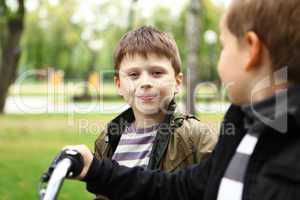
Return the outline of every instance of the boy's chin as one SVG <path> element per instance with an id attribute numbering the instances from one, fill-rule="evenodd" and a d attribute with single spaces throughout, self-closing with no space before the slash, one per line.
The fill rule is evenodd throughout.
<path id="1" fill-rule="evenodd" d="M 229 93 L 228 98 L 229 96 L 229 100 L 232 104 L 242 106 L 242 105 L 246 105 L 247 103 L 244 98 L 243 100 L 241 97 L 242 96 L 236 95 L 232 95 L 234 94 L 230 95 Z"/>
<path id="2" fill-rule="evenodd" d="M 141 113 L 145 115 L 152 115 L 159 114 L 161 109 L 160 110 L 159 106 L 153 105 L 142 104 L 134 106 L 136 110 L 137 110 Z"/>

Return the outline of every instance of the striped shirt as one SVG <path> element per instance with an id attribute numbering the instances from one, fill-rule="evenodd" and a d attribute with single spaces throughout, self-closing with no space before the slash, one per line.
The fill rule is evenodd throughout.
<path id="1" fill-rule="evenodd" d="M 139 166 L 144 167 L 148 165 L 153 144 L 158 129 L 158 125 L 143 129 L 135 129 L 132 123 L 122 134 L 118 145 L 112 159 L 116 161 L 121 165 L 129 167 Z"/>

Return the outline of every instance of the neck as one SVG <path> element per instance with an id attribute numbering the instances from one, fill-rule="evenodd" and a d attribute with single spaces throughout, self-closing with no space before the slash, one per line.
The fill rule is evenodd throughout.
<path id="1" fill-rule="evenodd" d="M 157 112 L 159 113 L 151 114 L 146 114 L 142 113 L 136 109 L 133 108 L 134 115 L 135 117 L 135 121 L 134 123 L 136 128 L 146 128 L 151 127 L 157 124 L 162 122 L 164 120 L 165 116 L 165 114 L 161 111 Z"/>
<path id="2" fill-rule="evenodd" d="M 272 96 L 276 94 L 274 93 L 281 91 L 279 90 L 287 89 L 289 86 L 288 82 L 283 84 L 277 85 L 273 85 L 269 87 L 262 89 L 254 93 L 250 99 L 250 103 L 254 103 L 259 102 L 271 97 Z"/>

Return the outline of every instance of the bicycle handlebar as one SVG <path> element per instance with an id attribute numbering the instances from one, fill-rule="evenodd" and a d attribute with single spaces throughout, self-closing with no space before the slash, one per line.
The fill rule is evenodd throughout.
<path id="1" fill-rule="evenodd" d="M 74 150 L 66 149 L 61 152 L 55 157 L 47 171 L 42 175 L 41 180 L 41 184 L 45 184 L 47 183 L 46 187 L 40 188 L 39 189 L 40 200 L 56 200 L 58 196 L 58 194 L 63 183 L 65 178 L 73 178 L 78 176 L 82 170 L 83 166 L 83 159 L 80 153 Z"/>
<path id="2" fill-rule="evenodd" d="M 71 160 L 67 158 L 65 158 L 57 164 L 56 168 L 55 168 L 49 181 L 48 184 L 47 188 L 45 192 L 45 195 L 42 200 L 55 200 L 57 197 L 64 180 L 72 164 Z"/>

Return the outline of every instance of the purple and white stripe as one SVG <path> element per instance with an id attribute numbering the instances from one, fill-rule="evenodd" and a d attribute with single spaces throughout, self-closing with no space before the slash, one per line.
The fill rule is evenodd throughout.
<path id="1" fill-rule="evenodd" d="M 115 160 L 121 165 L 128 166 L 126 167 L 142 166 L 144 167 L 148 165 L 153 144 L 157 131 L 158 125 L 152 127 L 144 129 L 134 129 L 133 126 L 128 127 L 122 135 L 120 139 L 120 141 L 114 154 L 112 158 L 114 160 Z"/>

